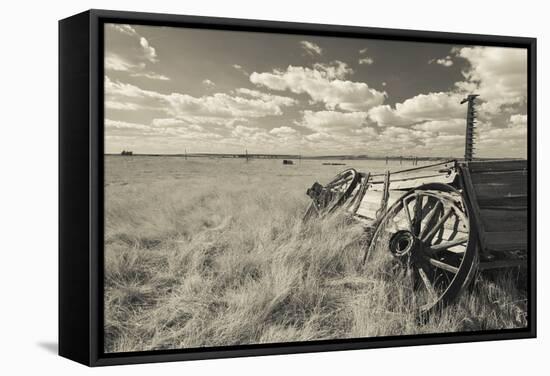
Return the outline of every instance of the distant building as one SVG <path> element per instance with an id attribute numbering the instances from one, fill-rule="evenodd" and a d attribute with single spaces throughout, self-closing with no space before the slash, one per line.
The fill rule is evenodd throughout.
<path id="1" fill-rule="evenodd" d="M 123 150 L 121 153 L 121 155 L 125 156 L 129 156 L 133 155 L 133 152 L 131 151 Z"/>
<path id="2" fill-rule="evenodd" d="M 286 165 L 292 165 L 295 163 L 291 160 L 285 160 L 287 159 L 283 160 L 283 164 Z"/>

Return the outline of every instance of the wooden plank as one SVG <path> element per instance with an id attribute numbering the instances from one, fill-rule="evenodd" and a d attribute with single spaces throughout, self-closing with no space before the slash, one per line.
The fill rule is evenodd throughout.
<path id="1" fill-rule="evenodd" d="M 380 205 L 380 201 L 382 196 L 382 191 L 374 191 L 369 187 L 360 204 L 356 212 L 358 214 L 365 217 L 373 219 L 375 218 L 375 214 L 378 209 Z"/>
<path id="2" fill-rule="evenodd" d="M 456 174 L 455 173 L 448 175 L 439 174 L 435 175 L 430 175 L 422 176 L 414 178 L 406 179 L 395 179 L 392 175 L 390 185 L 390 189 L 395 190 L 407 190 L 415 188 L 425 184 L 432 183 L 438 183 L 449 184 L 453 182 L 455 178 Z M 374 181 L 369 189 L 369 190 L 380 191 L 384 190 L 384 184 L 378 181 Z"/>
<path id="3" fill-rule="evenodd" d="M 527 249 L 527 231 L 506 231 L 502 232 L 485 232 L 485 246 L 487 250 L 499 252 L 500 251 L 525 250 Z"/>
<path id="4" fill-rule="evenodd" d="M 504 171 L 502 172 L 493 172 L 475 173 L 471 173 L 471 177 L 473 185 L 482 184 L 492 184 L 496 186 L 512 186 L 516 185 L 522 187 L 527 185 L 527 175 L 526 171 Z"/>
<path id="5" fill-rule="evenodd" d="M 501 183 L 480 183 L 474 184 L 476 194 L 479 199 L 503 198 L 510 197 L 515 197 L 522 196 L 527 197 L 527 184 L 507 184 L 507 182 Z"/>
<path id="6" fill-rule="evenodd" d="M 511 171 L 518 170 L 527 170 L 527 160 L 495 160 L 493 161 L 475 161 L 469 162 L 465 164 L 470 172 L 473 174 L 479 172 Z"/>
<path id="7" fill-rule="evenodd" d="M 451 174 L 436 172 L 438 171 L 418 171 L 414 174 L 410 174 L 402 175 L 398 173 L 391 174 L 390 182 L 397 182 L 414 180 L 418 179 L 435 178 L 442 176 L 450 175 Z M 370 182 L 373 184 L 383 184 L 385 179 L 381 178 L 375 178 Z"/>
<path id="8" fill-rule="evenodd" d="M 374 219 L 376 216 L 376 212 L 380 207 L 382 195 L 382 191 L 373 191 L 369 188 L 366 193 L 357 210 L 356 213 L 364 217 Z M 389 207 L 399 198 L 404 194 L 400 191 L 389 191 L 388 206 Z"/>
<path id="9" fill-rule="evenodd" d="M 516 196 L 503 197 L 483 198 L 478 198 L 478 204 L 480 208 L 485 209 L 494 209 L 517 210 L 527 210 L 528 204 L 527 195 L 520 195 Z"/>
<path id="10" fill-rule="evenodd" d="M 481 271 L 500 268 L 522 267 L 526 267 L 527 263 L 525 259 L 510 259 L 508 260 L 501 260 L 482 262 L 479 265 L 479 270 Z"/>
<path id="11" fill-rule="evenodd" d="M 487 209 L 481 208 L 480 211 L 481 220 L 483 221 L 483 226 L 486 232 L 499 232 L 510 231 L 514 232 L 519 231 L 527 231 L 528 227 L 528 217 L 527 210 L 517 210 Z"/>
<path id="12" fill-rule="evenodd" d="M 445 169 L 454 168 L 456 161 L 451 159 L 450 161 L 446 161 L 428 165 L 395 171 L 391 171 L 392 175 L 401 174 L 408 174 L 417 175 L 421 171 L 439 171 Z M 377 177 L 384 176 L 386 173 L 380 173 L 376 174 L 372 174 L 371 177 Z"/>

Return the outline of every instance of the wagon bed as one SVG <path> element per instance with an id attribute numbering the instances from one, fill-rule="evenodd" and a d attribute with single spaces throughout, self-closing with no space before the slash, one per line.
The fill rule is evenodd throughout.
<path id="1" fill-rule="evenodd" d="M 478 270 L 523 266 L 526 260 L 528 223 L 527 160 L 506 160 L 462 161 L 452 160 L 399 171 L 373 174 L 349 169 L 344 170 L 325 186 L 316 183 L 306 192 L 312 199 L 305 218 L 327 216 L 338 209 L 343 210 L 367 228 L 372 235 L 364 250 L 363 264 L 367 262 L 370 254 L 387 251 L 415 274 L 426 291 L 424 301 L 420 306 L 421 311 L 428 311 L 439 304 L 454 299 L 471 281 Z"/>
<path id="2" fill-rule="evenodd" d="M 367 226 L 374 226 L 384 210 L 389 207 L 407 191 L 428 184 L 438 183 L 451 185 L 463 192 L 465 200 L 469 205 L 477 227 L 481 248 L 486 251 L 495 252 L 513 250 L 525 250 L 527 246 L 527 232 L 528 228 L 527 213 L 527 176 L 528 172 L 526 160 L 493 160 L 462 162 L 452 160 L 425 166 L 392 172 L 372 174 L 365 172 L 358 172 L 359 178 L 352 191 L 345 210 Z"/>

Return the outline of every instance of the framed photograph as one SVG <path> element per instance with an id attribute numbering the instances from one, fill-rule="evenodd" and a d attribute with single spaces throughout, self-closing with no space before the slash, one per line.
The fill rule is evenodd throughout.
<path id="1" fill-rule="evenodd" d="M 92 10 L 59 21 L 60 201 L 59 354 L 89 366 L 523 338 L 536 337 L 535 285 L 536 277 L 535 215 L 536 40 L 532 38 L 479 35 Z"/>

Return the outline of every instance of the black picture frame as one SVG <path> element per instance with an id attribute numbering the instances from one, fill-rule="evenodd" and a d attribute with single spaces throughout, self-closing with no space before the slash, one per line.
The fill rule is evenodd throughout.
<path id="1" fill-rule="evenodd" d="M 233 357 L 359 349 L 527 338 L 536 338 L 536 57 L 536 39 L 532 38 L 434 32 L 236 19 L 99 10 L 90 10 L 59 21 L 59 355 L 89 366 Z M 276 33 L 425 42 L 432 42 L 527 48 L 528 54 L 528 159 L 529 219 L 528 302 L 529 323 L 528 328 L 468 333 L 455 333 L 267 344 L 103 354 L 103 97 L 103 24 L 107 22 Z"/>

